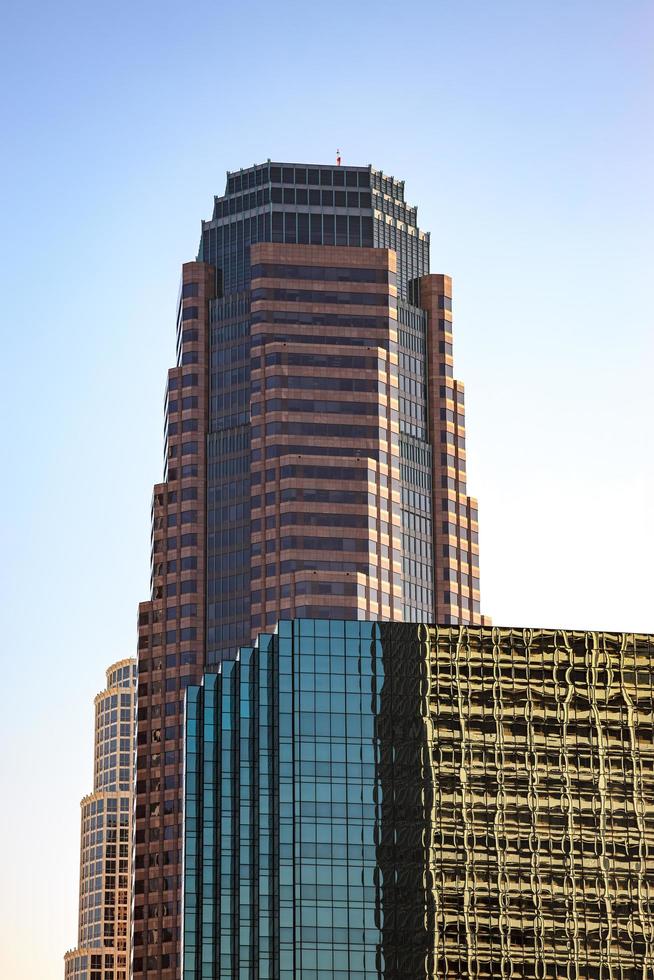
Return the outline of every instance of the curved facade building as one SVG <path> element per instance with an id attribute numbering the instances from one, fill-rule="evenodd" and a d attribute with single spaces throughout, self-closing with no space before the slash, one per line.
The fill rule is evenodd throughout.
<path id="1" fill-rule="evenodd" d="M 106 672 L 107 686 L 95 699 L 94 778 L 92 792 L 81 800 L 81 831 L 78 947 L 65 954 L 65 980 L 127 980 L 129 963 L 128 948 L 130 929 L 131 894 L 131 826 L 136 684 L 136 660 L 126 659 L 113 664 Z"/>

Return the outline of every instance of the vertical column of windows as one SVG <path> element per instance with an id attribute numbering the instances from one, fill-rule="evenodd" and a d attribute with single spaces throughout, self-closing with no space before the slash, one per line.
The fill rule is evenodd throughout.
<path id="1" fill-rule="evenodd" d="M 467 495 L 463 384 L 453 379 L 451 308 L 451 278 L 440 275 L 430 275 L 421 279 L 418 285 L 420 306 L 428 312 L 428 385 L 431 439 L 433 449 L 432 502 L 433 516 L 435 616 L 437 623 L 480 623 L 477 502 Z"/>
<path id="2" fill-rule="evenodd" d="M 424 491 L 431 487 L 432 469 L 432 449 L 427 441 L 429 425 L 429 406 L 427 394 L 426 345 L 427 318 L 425 312 L 401 301 L 398 305 L 398 345 L 400 396 L 400 447 L 401 451 L 403 578 L 404 602 L 403 619 L 416 622 L 433 619 L 434 613 L 433 562 L 433 532 L 430 494 Z"/>
<path id="3" fill-rule="evenodd" d="M 182 715 L 185 689 L 201 675 L 204 664 L 206 513 L 206 444 L 208 409 L 208 309 L 215 285 L 214 270 L 198 262 L 184 265 L 178 317 L 178 366 L 169 372 L 166 405 L 166 482 L 155 486 L 152 513 L 152 600 L 139 606 L 139 656 L 137 758 L 134 846 L 134 910 L 132 962 L 133 978 L 155 973 L 164 980 L 174 980 L 179 959 L 180 930 L 181 842 Z"/>
<path id="4" fill-rule="evenodd" d="M 239 937 L 238 926 L 239 869 L 238 864 L 238 818 L 239 812 L 237 786 L 238 770 L 238 689 L 237 684 L 239 665 L 234 661 L 225 661 L 222 665 L 220 724 L 221 737 L 220 756 L 220 890 L 219 902 L 220 914 L 219 976 L 235 980 L 239 975 L 238 968 Z"/>
<path id="5" fill-rule="evenodd" d="M 240 656 L 240 668 L 238 672 L 238 798 L 237 838 L 235 842 L 237 853 L 236 861 L 238 872 L 236 897 L 238 902 L 238 967 L 240 976 L 253 976 L 257 962 L 255 935 L 257 930 L 258 911 L 254 902 L 256 859 L 255 855 L 256 833 L 255 810 L 256 788 L 256 759 L 255 716 L 252 709 L 256 699 L 256 689 L 258 676 L 252 649 L 242 649 Z"/>
<path id="6" fill-rule="evenodd" d="M 203 699 L 199 688 L 191 686 L 187 690 L 185 711 L 184 822 L 184 868 L 182 938 L 183 971 L 181 980 L 194 980 L 200 973 L 203 956 L 200 932 L 203 922 L 202 881 L 208 877 L 199 874 L 205 860 L 213 866 L 215 879 L 215 863 L 217 855 L 208 851 L 204 855 L 203 848 L 205 833 L 209 841 L 214 840 L 214 809 L 210 805 L 206 813 L 203 808 L 203 788 L 205 784 L 215 793 L 214 772 L 203 772 L 203 758 L 206 754 L 213 759 L 214 747 L 213 731 L 202 732 L 203 720 Z M 214 913 L 215 901 L 208 912 L 211 917 Z"/>
<path id="7" fill-rule="evenodd" d="M 208 486 L 208 563 L 207 660 L 216 664 L 226 657 L 233 657 L 240 646 L 249 641 L 250 549 L 250 351 L 249 294 L 243 293 L 214 301 L 211 306 L 211 393 Z"/>
<path id="8" fill-rule="evenodd" d="M 255 822 L 256 841 L 252 877 L 252 902 L 255 927 L 254 937 L 258 954 L 259 980 L 271 980 L 275 976 L 274 965 L 279 954 L 276 924 L 279 911 L 279 882 L 278 869 L 279 843 L 276 831 L 279 811 L 278 784 L 279 758 L 275 716 L 280 694 L 276 636 L 260 635 L 253 663 L 258 675 L 251 715 L 255 722 L 255 802 L 253 818 Z"/>

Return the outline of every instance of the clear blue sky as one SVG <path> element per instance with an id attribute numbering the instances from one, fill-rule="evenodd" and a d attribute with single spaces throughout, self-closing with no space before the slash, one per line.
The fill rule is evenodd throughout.
<path id="1" fill-rule="evenodd" d="M 213 193 L 223 191 L 225 171 L 271 158 L 330 163 L 340 146 L 346 163 L 373 164 L 406 180 L 407 200 L 418 205 L 420 225 L 432 231 L 432 268 L 455 277 L 455 373 L 466 381 L 470 488 L 480 499 L 483 608 L 499 623 L 652 630 L 654 277 L 652 96 L 654 4 L 637 0 L 339 2 L 328 3 L 33 3 L 4 0 L 0 60 L 3 330 L 2 385 L 5 478 L 1 481 L 3 697 L 0 768 L 4 853 L 0 911 L 0 976 L 18 980 L 61 980 L 63 951 L 75 943 L 80 797 L 91 788 L 91 704 L 109 662 L 134 653 L 136 604 L 149 593 L 149 494 L 161 474 L 163 378 L 174 359 L 174 315 L 180 263 L 195 256 L 201 218 L 210 216 Z"/>

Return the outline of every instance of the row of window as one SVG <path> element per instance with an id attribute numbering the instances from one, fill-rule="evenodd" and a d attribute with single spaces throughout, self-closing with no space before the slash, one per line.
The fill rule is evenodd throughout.
<path id="1" fill-rule="evenodd" d="M 424 472 L 417 468 L 406 463 L 400 463 L 400 477 L 403 484 L 422 488 L 429 491 L 431 487 L 431 477 L 429 472 Z"/>
<path id="2" fill-rule="evenodd" d="M 365 370 L 384 372 L 386 368 L 386 363 L 382 358 L 340 354 L 291 352 L 284 351 L 267 354 L 264 362 L 266 366 L 280 365 L 297 366 L 308 366 L 336 370 L 340 369 Z M 253 370 L 261 367 L 261 357 L 253 357 L 250 362 Z"/>
<path id="3" fill-rule="evenodd" d="M 168 379 L 168 391 L 177 390 L 180 386 L 183 388 L 197 385 L 199 380 L 198 374 L 184 374 L 180 379 L 176 377 L 172 377 Z"/>
<path id="4" fill-rule="evenodd" d="M 280 538 L 279 544 L 280 550 L 291 550 L 330 551 L 337 552 L 344 551 L 367 552 L 371 546 L 368 538 L 324 537 L 290 536 Z M 253 543 L 252 550 L 252 555 L 261 553 L 261 543 Z M 266 543 L 272 545 L 271 550 L 277 550 L 277 543 L 274 539 Z"/>
<path id="5" fill-rule="evenodd" d="M 182 548 L 187 547 L 197 547 L 197 533 L 184 533 L 179 538 L 169 537 L 164 541 L 160 539 L 155 540 L 153 549 L 156 553 L 161 550 L 177 550 L 178 546 Z"/>
<path id="6" fill-rule="evenodd" d="M 373 195 L 373 207 L 377 210 L 409 225 L 417 228 L 417 210 L 408 206 L 403 203 L 396 200 L 392 200 L 375 192 Z"/>
<path id="7" fill-rule="evenodd" d="M 460 456 L 455 456 L 454 453 L 455 449 L 454 445 L 448 445 L 449 453 L 440 453 L 440 459 L 442 465 L 458 469 L 463 476 L 465 474 L 466 460 Z"/>
<path id="8" fill-rule="evenodd" d="M 377 346 L 388 350 L 389 319 L 385 316 L 372 316 L 349 313 L 320 313 L 301 311 L 257 310 L 252 313 L 253 326 L 260 323 L 271 324 L 287 324 L 296 327 L 336 327 L 339 332 L 333 336 L 318 334 L 319 345 L 358 346 Z M 312 335 L 307 331 L 290 334 L 264 334 L 254 330 L 252 338 L 252 347 L 276 343 L 307 343 L 316 344 L 316 334 Z M 348 334 L 350 330 L 378 331 L 380 336 L 355 336 Z"/>
<path id="9" fill-rule="evenodd" d="M 370 475 L 366 467 L 341 467 L 298 464 L 300 465 L 283 465 L 279 467 L 279 479 L 316 480 L 343 481 L 368 481 L 375 482 L 376 475 L 371 470 Z M 261 473 L 252 473 L 252 484 L 259 483 L 261 479 Z M 266 473 L 266 479 L 274 479 L 274 471 L 270 478 Z M 343 450 L 339 449 L 341 455 L 345 454 Z M 309 446 L 305 451 L 309 452 Z M 282 447 L 287 451 L 287 447 Z M 329 451 L 333 454 L 333 449 Z"/>
<path id="10" fill-rule="evenodd" d="M 418 398 L 422 400 L 426 399 L 426 386 L 423 379 L 412 378 L 400 373 L 398 378 L 399 386 L 399 390 L 405 392 L 409 397 Z"/>
<path id="11" fill-rule="evenodd" d="M 280 598 L 287 598 L 293 595 L 327 595 L 356 596 L 358 592 L 357 582 L 329 582 L 317 580 L 315 581 L 301 581 L 296 583 L 293 588 L 290 583 L 282 585 L 278 591 L 277 587 L 266 589 L 263 598 L 261 590 L 253 590 L 251 594 L 251 603 L 259 603 L 265 598 L 265 602 L 274 602 Z"/>
<path id="12" fill-rule="evenodd" d="M 461 480 L 456 480 L 455 478 L 447 476 L 441 476 L 441 489 L 456 491 L 461 494 L 465 495 L 467 490 L 465 479 Z"/>
<path id="13" fill-rule="evenodd" d="M 431 519 L 422 513 L 417 513 L 410 511 L 402 510 L 402 527 L 410 531 L 430 537 L 432 528 Z"/>
<path id="14" fill-rule="evenodd" d="M 340 191 L 311 189 L 287 187 L 283 188 L 273 187 L 270 192 L 270 201 L 274 203 L 325 208 L 342 208 L 368 210 L 372 208 L 372 199 L 369 191 L 358 191 L 346 190 Z"/>
<path id="15" fill-rule="evenodd" d="M 193 570 L 197 569 L 197 556 L 189 556 L 178 559 L 172 559 L 167 562 L 165 570 L 167 574 L 170 574 L 178 571 Z M 163 565 L 160 565 L 156 571 L 157 576 L 164 574 L 164 570 Z"/>
<path id="16" fill-rule="evenodd" d="M 162 508 L 166 500 L 170 504 L 176 504 L 178 500 L 198 500 L 198 487 L 183 487 L 180 494 L 177 490 L 169 490 L 168 493 L 157 493 L 153 502 L 158 506 Z"/>
<path id="17" fill-rule="evenodd" d="M 280 264 L 267 263 L 253 265 L 251 271 L 252 278 L 304 279 L 316 281 L 376 283 L 385 284 L 394 283 L 395 276 L 388 269 L 380 268 L 368 268 L 356 266 L 346 267 Z"/>
<path id="18" fill-rule="evenodd" d="M 351 378 L 345 377 L 312 375 L 308 376 L 296 375 L 282 375 L 270 374 L 265 377 L 265 390 L 276 388 L 341 391 L 386 393 L 386 384 L 376 378 Z M 252 383 L 252 391 L 257 392 L 261 390 L 262 382 Z"/>
<path id="19" fill-rule="evenodd" d="M 478 532 L 474 530 L 468 532 L 467 529 L 459 524 L 455 524 L 443 521 L 442 528 L 443 533 L 454 536 L 459 536 L 463 540 L 468 540 L 468 538 L 473 542 L 478 543 L 479 537 Z"/>
<path id="20" fill-rule="evenodd" d="M 232 194 L 270 183 L 275 184 L 300 184 L 324 186 L 370 187 L 370 174 L 368 170 L 354 170 L 343 167 L 331 168 L 280 166 L 266 164 L 260 167 L 236 174 L 229 175 L 227 185 L 227 194 Z"/>
<path id="21" fill-rule="evenodd" d="M 455 447 L 457 447 L 459 451 L 465 450 L 465 437 L 461 435 L 455 435 L 455 433 L 447 430 L 441 431 L 440 438 L 441 444 L 447 444 L 446 447 L 448 452 L 455 453 Z"/>
<path id="22" fill-rule="evenodd" d="M 460 595 L 454 592 L 449 591 L 443 593 L 443 601 L 445 604 L 458 605 L 465 609 L 471 610 L 474 612 L 480 612 L 480 602 L 463 595 Z"/>
<path id="23" fill-rule="evenodd" d="M 422 365 L 424 361 L 425 351 L 425 341 L 424 336 L 416 334 L 400 327 L 398 330 L 398 345 L 405 350 L 401 351 L 399 361 L 401 366 L 405 366 L 414 373 L 418 374 L 422 374 L 424 370 Z"/>
<path id="24" fill-rule="evenodd" d="M 278 302 L 298 302 L 316 304 L 338 304 L 380 306 L 394 306 L 394 297 L 387 293 L 365 293 L 361 292 L 316 290 L 267 287 L 259 287 L 252 290 L 252 302 L 268 300 Z"/>
<path id="25" fill-rule="evenodd" d="M 318 213 L 272 212 L 272 232 L 271 237 L 273 242 L 292 244 L 309 244 L 360 247 L 373 247 L 373 218 L 350 215 L 342 215 L 331 212 Z"/>
<path id="26" fill-rule="evenodd" d="M 175 513 L 168 513 L 167 518 L 167 527 L 175 527 L 178 523 L 178 516 L 180 524 L 191 523 L 197 523 L 198 512 L 195 510 L 191 510 L 187 511 L 182 511 L 179 515 Z"/>
<path id="27" fill-rule="evenodd" d="M 403 507 L 409 507 L 423 514 L 431 514 L 431 497 L 419 491 L 407 486 L 403 486 L 401 492 L 401 499 Z"/>
<path id="28" fill-rule="evenodd" d="M 164 633 L 154 633 L 150 636 L 146 634 L 140 636 L 138 642 L 139 650 L 162 645 L 162 642 L 172 644 L 197 640 L 197 631 L 195 627 L 187 627 L 176 630 L 168 630 Z M 166 608 L 166 620 L 168 621 L 179 618 L 184 618 L 197 615 L 197 603 L 186 603 L 178 608 L 173 606 Z"/>
<path id="29" fill-rule="evenodd" d="M 301 412 L 352 415 L 378 415 L 380 410 L 379 402 L 352 402 L 312 399 L 294 399 L 270 398 L 265 401 L 266 412 Z M 251 405 L 251 415 L 261 414 L 262 408 L 262 402 L 256 402 Z"/>
<path id="30" fill-rule="evenodd" d="M 197 593 L 197 580 L 182 580 L 179 584 L 179 595 Z M 166 584 L 165 594 L 167 597 L 176 596 L 178 593 L 178 586 L 176 582 Z"/>
<path id="31" fill-rule="evenodd" d="M 181 449 L 180 456 L 190 456 L 198 452 L 199 443 L 195 441 L 191 442 L 182 442 L 181 447 L 174 443 L 168 447 L 168 458 L 171 459 L 178 455 L 178 449 Z"/>
<path id="32" fill-rule="evenodd" d="M 237 411 L 230 414 L 224 414 L 224 410 L 217 407 L 216 400 L 212 399 L 212 415 L 214 428 L 216 432 L 232 429 L 236 427 L 245 426 L 250 420 L 250 413 L 246 410 Z"/>
<path id="33" fill-rule="evenodd" d="M 362 460 L 379 459 L 381 463 L 386 461 L 386 454 L 375 445 L 365 448 L 340 445 L 336 454 L 334 446 L 322 446 L 315 443 L 311 445 L 285 444 L 281 445 L 275 444 L 266 445 L 265 454 L 266 462 L 272 462 L 275 458 L 289 456 L 326 456 L 334 458 L 355 457 Z M 251 454 L 252 460 L 263 460 L 263 453 L 261 449 L 254 449 Z M 388 478 L 380 473 L 379 478 L 380 485 L 388 486 Z M 262 480 L 260 473 L 254 473 L 252 477 L 252 483 L 258 483 Z"/>
<path id="34" fill-rule="evenodd" d="M 237 408 L 246 408 L 250 402 L 250 386 L 241 388 L 230 388 L 219 394 L 212 395 L 211 400 L 211 410 L 213 420 L 218 415 L 224 412 L 232 411 Z M 211 375 L 212 389 L 219 387 L 215 383 L 216 375 Z"/>
<path id="35" fill-rule="evenodd" d="M 377 426 L 364 426 L 341 423 L 287 422 L 274 422 L 266 422 L 265 431 L 267 436 L 283 434 L 288 435 L 313 435 L 321 437 L 339 437 L 343 439 L 351 439 L 356 438 L 373 440 L 384 437 L 384 431 Z M 263 425 L 252 425 L 252 439 L 260 438 L 264 429 Z"/>
<path id="36" fill-rule="evenodd" d="M 240 338 L 249 338 L 250 332 L 250 325 L 249 320 L 240 320 L 237 322 L 230 322 L 222 323 L 218 317 L 219 305 L 222 301 L 217 299 L 210 307 L 210 315 L 213 323 L 218 322 L 221 324 L 212 326 L 211 331 L 211 348 L 214 349 L 220 345 L 233 341 Z M 249 297 L 248 297 L 246 314 L 249 316 Z"/>
<path id="37" fill-rule="evenodd" d="M 371 170 L 370 180 L 371 187 L 401 202 L 404 202 L 404 182 L 385 175 L 381 171 Z"/>
<path id="38" fill-rule="evenodd" d="M 185 411 L 199 408 L 199 401 L 197 396 L 187 396 L 180 400 L 175 399 L 168 402 L 168 414 L 176 412 L 179 410 Z"/>
<path id="39" fill-rule="evenodd" d="M 212 367 L 243 362 L 249 365 L 250 345 L 249 341 L 247 342 L 227 345 L 212 351 L 211 358 L 211 363 Z M 242 379 L 247 381 L 247 375 Z"/>
<path id="40" fill-rule="evenodd" d="M 373 515 L 361 514 L 338 514 L 318 512 L 285 512 L 280 515 L 279 526 L 284 527 L 291 525 L 308 525 L 343 528 L 347 527 L 354 528 L 369 528 L 373 530 L 377 529 L 377 520 Z M 265 520 L 265 526 L 267 530 L 274 529 L 277 525 L 276 515 L 270 513 Z M 252 532 L 260 532 L 262 528 L 262 520 L 258 518 L 252 520 L 250 526 Z"/>
<path id="41" fill-rule="evenodd" d="M 407 459 L 421 466 L 428 470 L 431 468 L 432 456 L 431 446 L 414 440 L 400 437 L 399 444 L 400 453 L 403 459 Z"/>
<path id="42" fill-rule="evenodd" d="M 431 585 L 433 577 L 433 567 L 430 561 L 428 564 L 406 556 L 403 559 L 403 569 L 405 577 L 405 584 L 411 578 L 416 579 L 421 584 L 427 584 Z M 427 547 L 424 557 L 429 559 L 431 556 L 431 549 Z M 427 544 L 427 542 L 415 542 L 421 544 Z M 405 588 L 405 596 L 408 595 Z"/>

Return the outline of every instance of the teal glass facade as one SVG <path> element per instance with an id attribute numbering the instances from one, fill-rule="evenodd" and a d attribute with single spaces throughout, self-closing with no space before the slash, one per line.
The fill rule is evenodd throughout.
<path id="1" fill-rule="evenodd" d="M 311 620 L 280 621 L 276 635 L 262 635 L 256 647 L 241 650 L 239 660 L 227 662 L 187 692 L 183 926 L 183 980 L 260 978 L 264 980 L 364 980 L 422 975 L 428 949 L 430 896 L 425 889 L 425 805 L 429 805 L 429 763 L 422 700 L 426 690 L 417 628 L 402 636 L 401 653 L 394 657 L 394 624 Z"/>

